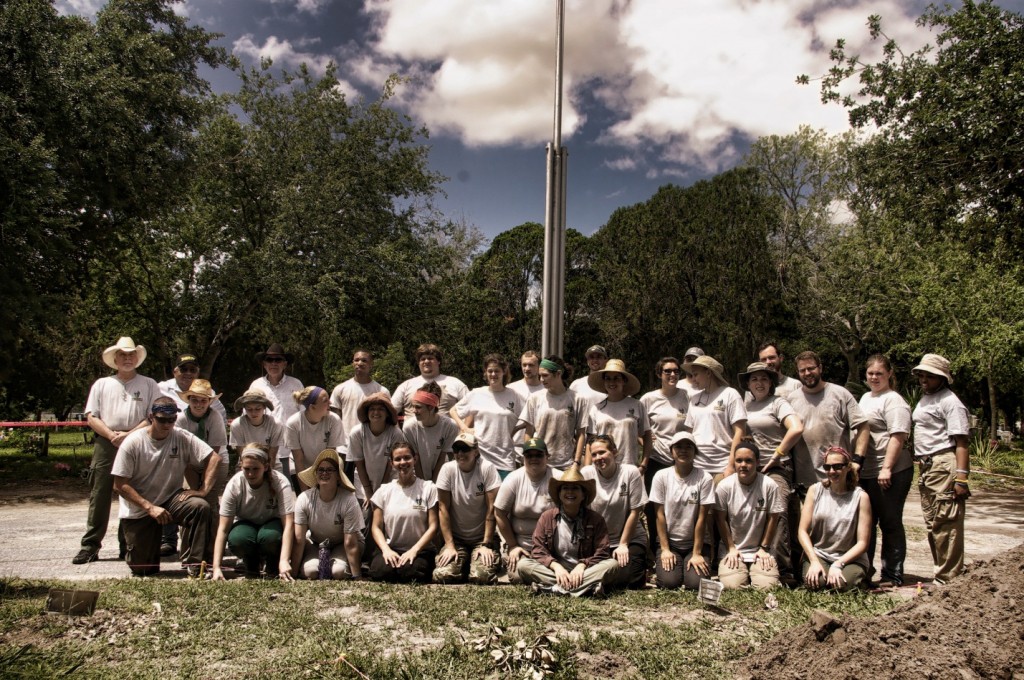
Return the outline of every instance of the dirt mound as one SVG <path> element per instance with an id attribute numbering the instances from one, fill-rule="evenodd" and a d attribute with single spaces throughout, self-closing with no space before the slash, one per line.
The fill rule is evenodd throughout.
<path id="1" fill-rule="evenodd" d="M 977 562 L 946 586 L 926 593 L 882 616 L 865 619 L 828 620 L 827 613 L 811 623 L 782 633 L 762 646 L 758 652 L 744 660 L 737 669 L 737 677 L 754 679 L 869 678 L 1024 678 L 1024 656 L 1019 652 L 1024 644 L 1024 546 L 1020 546 L 988 562 Z"/>

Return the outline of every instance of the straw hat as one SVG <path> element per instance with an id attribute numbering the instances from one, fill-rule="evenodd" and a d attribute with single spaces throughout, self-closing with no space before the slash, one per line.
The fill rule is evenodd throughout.
<path id="1" fill-rule="evenodd" d="M 596 391 L 603 393 L 607 393 L 603 380 L 603 373 L 619 373 L 625 376 L 626 380 L 624 392 L 626 396 L 630 396 L 640 391 L 641 387 L 639 380 L 632 374 L 627 371 L 624 362 L 620 359 L 610 359 L 603 369 L 593 372 L 589 375 L 587 380 L 590 387 Z"/>
<path id="2" fill-rule="evenodd" d="M 273 410 L 274 406 L 272 402 L 268 399 L 263 391 L 257 388 L 253 388 L 243 393 L 240 397 L 236 399 L 233 406 L 235 411 L 241 411 L 246 404 L 259 403 L 269 410 Z"/>
<path id="3" fill-rule="evenodd" d="M 189 396 L 194 396 L 208 398 L 212 401 L 220 398 L 221 394 L 215 393 L 210 382 L 204 379 L 194 379 L 187 391 L 178 391 L 177 394 L 181 400 L 187 402 Z"/>
<path id="4" fill-rule="evenodd" d="M 724 375 L 724 369 L 721 363 L 709 356 L 705 355 L 697 358 L 693 361 L 691 367 L 702 367 L 714 374 L 721 384 L 728 386 L 729 382 Z"/>
<path id="5" fill-rule="evenodd" d="M 948 384 L 952 385 L 954 381 L 949 369 L 949 360 L 942 356 L 937 354 L 925 354 L 922 358 L 920 364 L 916 366 L 912 369 L 912 373 L 915 374 L 922 372 L 944 377 L 947 379 Z"/>
<path id="6" fill-rule="evenodd" d="M 344 465 L 336 449 L 324 449 L 317 456 L 312 466 L 301 471 L 297 475 L 301 482 L 308 487 L 312 489 L 317 487 L 317 481 L 316 468 L 325 460 L 331 460 L 337 465 L 338 473 L 341 486 L 351 492 L 355 492 L 355 487 L 344 472 Z"/>
<path id="7" fill-rule="evenodd" d="M 584 492 L 584 498 L 583 505 L 588 506 L 596 496 L 596 480 L 592 479 L 587 479 L 580 473 L 578 465 L 574 463 L 563 473 L 560 479 L 553 478 L 549 480 L 548 488 L 551 499 L 557 506 L 559 497 L 559 491 L 562 486 L 569 484 L 574 484 L 580 486 Z"/>
<path id="8" fill-rule="evenodd" d="M 392 423 L 398 424 L 398 417 L 397 412 L 389 397 L 384 392 L 379 392 L 367 396 L 360 404 L 357 410 L 357 414 L 358 420 L 362 423 L 368 423 L 368 411 L 371 405 L 379 405 L 386 408 L 391 417 Z"/>
<path id="9" fill-rule="evenodd" d="M 738 382 L 742 390 L 747 390 L 749 378 L 753 373 L 760 372 L 765 372 L 774 387 L 778 386 L 779 377 L 776 371 L 772 370 L 765 362 L 754 362 L 748 365 L 746 371 L 738 374 Z"/>
<path id="10" fill-rule="evenodd" d="M 102 354 L 102 359 L 105 364 L 112 369 L 117 370 L 117 366 L 114 360 L 115 355 L 118 350 L 127 353 L 136 352 L 137 357 L 136 368 L 142 365 L 147 356 L 147 351 L 144 346 L 135 344 L 131 337 L 123 336 L 113 345 L 105 349 Z"/>

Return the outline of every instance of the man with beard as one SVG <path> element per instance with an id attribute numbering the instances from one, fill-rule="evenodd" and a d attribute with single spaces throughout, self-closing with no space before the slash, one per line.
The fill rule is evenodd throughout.
<path id="1" fill-rule="evenodd" d="M 778 375 L 778 383 L 775 389 L 775 394 L 780 397 L 786 398 L 793 392 L 801 388 L 801 381 L 782 374 L 782 368 L 785 357 L 775 341 L 768 341 L 761 344 L 758 348 L 758 361 L 763 362 Z"/>

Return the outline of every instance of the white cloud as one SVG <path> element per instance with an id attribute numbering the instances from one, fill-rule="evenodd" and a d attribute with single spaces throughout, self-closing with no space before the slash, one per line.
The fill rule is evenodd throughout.
<path id="1" fill-rule="evenodd" d="M 54 5 L 56 9 L 60 14 L 65 15 L 93 16 L 106 4 L 106 0 L 57 0 Z"/>
<path id="2" fill-rule="evenodd" d="M 867 50 L 867 15 L 882 14 L 887 33 L 902 44 L 913 39 L 915 12 L 900 0 L 690 0 L 566 0 L 564 135 L 568 139 L 586 120 L 581 103 L 597 101 L 613 121 L 598 137 L 618 151 L 605 165 L 629 171 L 634 153 L 621 154 L 624 147 L 665 163 L 716 171 L 738 162 L 743 140 L 767 134 L 794 132 L 800 123 L 835 131 L 846 129 L 846 114 L 838 105 L 821 105 L 817 85 L 797 86 L 797 74 L 821 75 L 829 68 L 828 51 L 839 37 L 847 37 L 852 48 Z M 460 0 L 365 0 L 365 7 L 376 16 L 378 31 L 373 47 L 389 67 L 417 75 L 417 84 L 403 96 L 415 115 L 434 131 L 458 136 L 466 145 L 538 144 L 551 137 L 554 87 L 554 3 L 537 0 L 492 0 L 470 3 Z"/>
<path id="3" fill-rule="evenodd" d="M 252 61 L 259 61 L 263 59 L 271 59 L 276 65 L 293 71 L 304 62 L 311 72 L 317 75 L 323 75 L 331 61 L 338 61 L 331 55 L 300 51 L 288 40 L 282 40 L 273 35 L 266 38 L 261 46 L 252 34 L 246 34 L 234 41 L 232 48 L 233 53 L 241 57 L 247 57 Z M 349 82 L 339 78 L 338 88 L 349 97 L 356 96 L 357 89 Z M 316 42 L 305 40 L 301 44 L 310 44 Z"/>
<path id="4" fill-rule="evenodd" d="M 317 14 L 322 9 L 331 3 L 332 0 L 270 0 L 271 4 L 276 4 L 293 5 L 298 12 L 306 12 L 310 14 Z"/>

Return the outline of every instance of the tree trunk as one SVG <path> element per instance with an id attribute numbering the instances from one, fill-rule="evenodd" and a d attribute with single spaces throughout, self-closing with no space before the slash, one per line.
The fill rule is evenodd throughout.
<path id="1" fill-rule="evenodd" d="M 996 440 L 997 436 L 998 408 L 996 397 L 996 392 L 992 375 L 991 361 L 989 364 L 989 370 L 987 378 L 988 388 L 988 394 L 990 406 L 990 440 Z"/>

